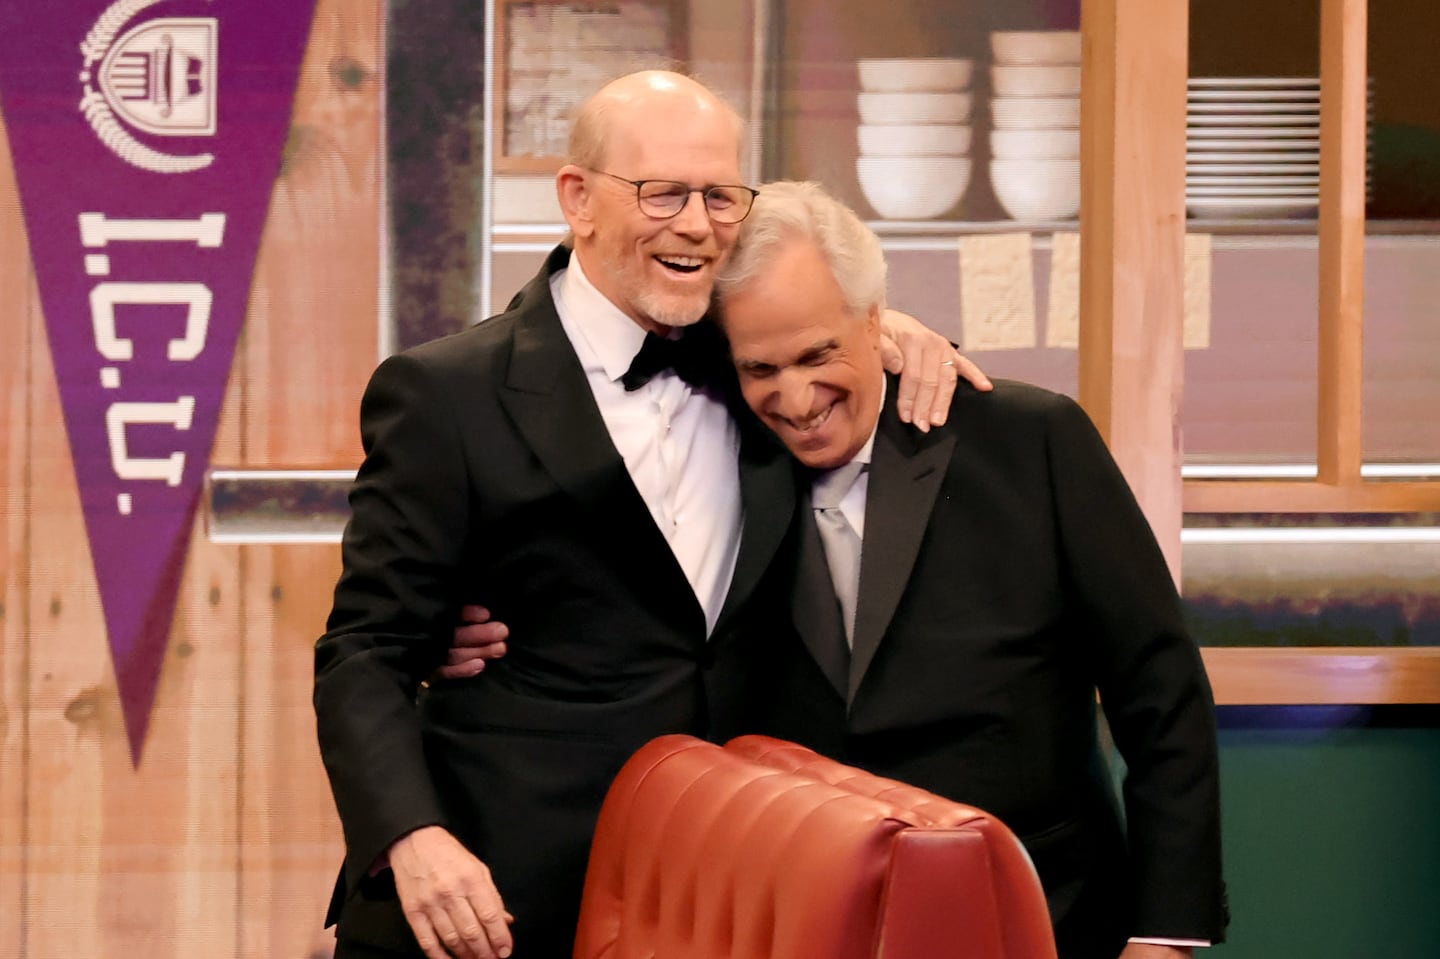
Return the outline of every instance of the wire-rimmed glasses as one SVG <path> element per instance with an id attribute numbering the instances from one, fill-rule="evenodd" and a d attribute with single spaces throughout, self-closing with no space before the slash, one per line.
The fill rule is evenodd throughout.
<path id="1" fill-rule="evenodd" d="M 637 203 L 642 213 L 654 219 L 669 219 L 675 217 L 685 208 L 692 193 L 700 193 L 708 217 L 717 224 L 736 224 L 744 220 L 751 210 L 759 191 L 748 186 L 723 184 L 694 187 L 682 182 L 658 179 L 633 180 L 602 170 L 592 171 L 635 187 Z"/>

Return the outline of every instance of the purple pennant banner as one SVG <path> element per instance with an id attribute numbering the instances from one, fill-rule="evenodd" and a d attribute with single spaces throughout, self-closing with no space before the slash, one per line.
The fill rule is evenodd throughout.
<path id="1" fill-rule="evenodd" d="M 258 246 L 287 134 L 297 78 L 314 12 L 314 0 L 0 0 L 0 104 L 11 147 L 133 762 L 140 760 L 219 412 L 247 305 Z"/>

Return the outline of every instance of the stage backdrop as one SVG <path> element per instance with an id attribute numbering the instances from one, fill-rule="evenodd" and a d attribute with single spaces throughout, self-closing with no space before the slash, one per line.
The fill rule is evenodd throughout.
<path id="1" fill-rule="evenodd" d="M 0 957 L 308 956 L 326 949 L 321 917 L 340 854 L 335 816 L 316 751 L 310 702 L 312 648 L 339 565 L 336 546 L 231 546 L 209 543 L 193 512 L 204 467 L 353 467 L 360 459 L 355 418 L 362 385 L 377 360 L 382 185 L 383 5 L 379 0 L 74 0 L 46 5 L 6 0 L 3 11 L 3 125 L 0 129 L 0 397 L 0 484 Z M 110 569 L 127 577 L 124 590 L 106 584 Z"/>

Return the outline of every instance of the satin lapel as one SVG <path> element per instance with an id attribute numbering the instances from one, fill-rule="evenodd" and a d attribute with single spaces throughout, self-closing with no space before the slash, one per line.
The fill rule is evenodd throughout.
<path id="1" fill-rule="evenodd" d="M 846 697 L 850 657 L 845 654 L 844 628 L 840 609 L 825 557 L 823 545 L 811 511 L 809 495 L 802 498 L 800 507 L 807 515 L 797 517 L 796 525 L 799 531 L 799 544 L 794 587 L 791 594 L 791 615 L 796 631 L 840 697 Z"/>
<path id="2" fill-rule="evenodd" d="M 577 501 L 589 517 L 614 541 L 640 547 L 655 563 L 632 570 L 645 594 L 661 605 L 672 605 L 675 618 L 698 621 L 703 636 L 703 612 L 671 549 L 654 522 L 612 442 L 581 367 L 556 313 L 547 276 L 568 262 L 568 254 L 561 260 L 553 253 L 545 270 L 512 302 L 523 312 L 517 323 L 506 382 L 499 392 L 501 402 L 538 460 L 560 488 Z"/>
<path id="3" fill-rule="evenodd" d="M 876 438 L 869 475 L 856 621 L 849 677 L 847 702 L 852 702 L 905 590 L 955 443 L 954 435 L 943 429 L 922 434 L 900 421 L 892 406 L 896 388 L 892 379 Z"/>
<path id="4" fill-rule="evenodd" d="M 790 526 L 795 510 L 795 478 L 793 462 L 781 444 L 751 418 L 748 411 L 735 412 L 741 435 L 740 452 L 740 476 L 743 516 L 742 537 L 732 582 L 716 627 L 715 636 L 723 635 L 728 621 L 753 593 L 766 570 L 771 566 L 778 548 Z"/>

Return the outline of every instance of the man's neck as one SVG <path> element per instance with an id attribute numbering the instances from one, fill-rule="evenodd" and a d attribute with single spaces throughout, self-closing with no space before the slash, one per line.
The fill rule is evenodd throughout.
<path id="1" fill-rule="evenodd" d="M 595 278 L 606 275 L 603 263 L 598 262 L 599 255 L 588 246 L 577 243 L 572 251 L 571 268 L 578 269 L 588 285 L 597 293 L 646 332 L 651 333 L 663 338 L 669 338 L 674 328 L 657 322 L 647 316 L 637 314 L 616 301 L 614 297 L 596 282 Z"/>

